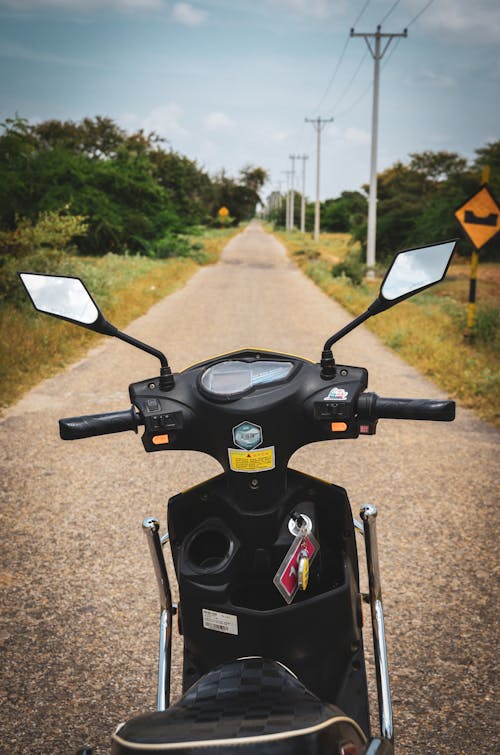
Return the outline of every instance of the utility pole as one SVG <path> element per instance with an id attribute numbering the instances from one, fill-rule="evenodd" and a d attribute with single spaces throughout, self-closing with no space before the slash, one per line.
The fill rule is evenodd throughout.
<path id="1" fill-rule="evenodd" d="M 306 173 L 305 168 L 305 162 L 308 158 L 308 155 L 298 155 L 297 158 L 302 160 L 302 190 L 301 213 L 300 229 L 303 234 L 305 231 L 305 209 L 306 205 L 305 196 L 305 177 Z"/>
<path id="2" fill-rule="evenodd" d="M 286 201 L 285 220 L 285 229 L 289 231 L 290 225 L 290 187 L 291 171 L 281 171 L 286 175 L 287 183 Z"/>
<path id="3" fill-rule="evenodd" d="M 326 119 L 319 116 L 315 119 L 305 119 L 305 122 L 309 122 L 312 123 L 317 133 L 317 154 L 316 177 L 316 198 L 315 207 L 314 230 L 314 240 L 319 241 L 320 223 L 320 137 L 322 129 L 326 123 L 333 122 L 333 118 Z"/>
<path id="4" fill-rule="evenodd" d="M 295 171 L 295 163 L 296 155 L 288 155 L 292 163 L 292 167 L 290 172 L 291 176 L 290 195 L 290 219 L 289 230 L 294 230 L 294 193 Z"/>
<path id="5" fill-rule="evenodd" d="M 350 37 L 363 37 L 374 60 L 373 99 L 370 177 L 368 222 L 367 243 L 367 257 L 368 277 L 374 277 L 376 240 L 377 204 L 377 160 L 378 126 L 380 62 L 393 39 L 397 37 L 407 37 L 408 33 L 406 28 L 402 33 L 381 33 L 381 28 L 379 24 L 375 33 L 356 33 L 352 28 L 350 32 Z M 386 40 L 384 46 L 380 45 L 382 39 Z M 371 43 L 370 38 L 374 38 L 375 46 Z"/>

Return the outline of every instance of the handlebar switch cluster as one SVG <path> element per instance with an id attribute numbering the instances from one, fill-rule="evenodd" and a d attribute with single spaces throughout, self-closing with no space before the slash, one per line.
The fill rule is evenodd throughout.
<path id="1" fill-rule="evenodd" d="M 163 412 L 144 416 L 145 432 L 142 437 L 143 444 L 146 451 L 156 451 L 171 448 L 176 446 L 177 432 L 183 429 L 184 421 L 183 415 L 181 411 L 175 411 L 173 412 Z"/>
<path id="2" fill-rule="evenodd" d="M 158 432 L 164 432 L 170 430 L 180 430 L 183 426 L 183 416 L 181 411 L 169 413 L 159 414 L 144 417 L 144 419 L 146 430 L 153 433 Z"/>
<path id="3" fill-rule="evenodd" d="M 349 419 L 353 416 L 352 405 L 349 403 L 340 403 L 333 401 L 328 401 L 324 400 L 314 402 L 314 418 L 317 420 L 335 421 Z"/>

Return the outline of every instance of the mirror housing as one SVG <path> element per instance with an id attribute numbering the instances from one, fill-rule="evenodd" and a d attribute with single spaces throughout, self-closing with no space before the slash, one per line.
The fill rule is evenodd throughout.
<path id="1" fill-rule="evenodd" d="M 321 374 L 324 379 L 330 379 L 335 376 L 335 361 L 331 350 L 331 346 L 369 318 L 422 291 L 440 282 L 445 276 L 452 258 L 458 239 L 453 239 L 447 241 L 403 251 L 396 254 L 382 281 L 378 296 L 365 312 L 361 314 L 327 340 L 323 348 L 321 363 L 322 370 Z"/>
<path id="2" fill-rule="evenodd" d="M 101 334 L 116 337 L 158 358 L 161 364 L 160 373 L 160 389 L 166 391 L 171 389 L 174 385 L 174 379 L 164 353 L 122 332 L 107 321 L 84 284 L 79 278 L 26 272 L 18 272 L 19 277 L 34 307 L 38 311 L 81 326 Z"/>

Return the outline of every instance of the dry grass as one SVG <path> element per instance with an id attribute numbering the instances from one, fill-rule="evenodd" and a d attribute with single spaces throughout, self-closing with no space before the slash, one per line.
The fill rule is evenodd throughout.
<path id="1" fill-rule="evenodd" d="M 430 377 L 460 403 L 475 411 L 484 419 L 500 427 L 499 400 L 500 395 L 499 374 L 499 303 L 500 265 L 494 263 L 480 264 L 478 274 L 477 324 L 475 337 L 464 337 L 469 287 L 469 261 L 458 259 L 452 263 L 446 281 L 438 286 L 368 321 L 367 326 L 385 343 L 421 372 Z M 323 234 L 318 244 L 300 234 L 278 234 L 301 268 L 330 296 L 335 299 L 354 315 L 361 313 L 377 295 L 380 282 L 365 281 L 361 286 L 352 285 L 349 278 L 331 276 L 331 265 L 348 252 L 349 240 L 345 234 Z"/>
<path id="2" fill-rule="evenodd" d="M 42 380 L 55 374 L 82 355 L 102 337 L 85 329 L 37 313 L 29 306 L 19 306 L 3 302 L 0 308 L 0 380 L 1 392 L 0 407 L 4 408 L 15 402 L 22 394 Z M 183 286 L 200 266 L 191 258 L 172 258 L 164 260 L 152 260 L 147 258 L 108 255 L 100 258 L 72 258 L 66 263 L 64 273 L 82 277 L 109 321 L 121 328 L 147 311 L 154 303 Z M 215 262 L 227 241 L 236 231 L 210 232 L 196 241 L 202 244 L 206 265 Z"/>

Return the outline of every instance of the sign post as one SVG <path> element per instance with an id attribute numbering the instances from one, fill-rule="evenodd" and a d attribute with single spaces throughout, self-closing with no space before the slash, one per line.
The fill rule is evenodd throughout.
<path id="1" fill-rule="evenodd" d="M 479 259 L 479 252 L 485 244 L 493 238 L 500 229 L 500 208 L 487 185 L 487 181 L 489 177 L 489 166 L 484 166 L 482 173 L 482 188 L 472 196 L 454 212 L 456 218 L 472 243 L 474 247 L 471 258 L 469 298 L 467 318 L 466 335 L 470 335 L 473 330 L 475 318 L 477 279 L 477 274 Z"/>

